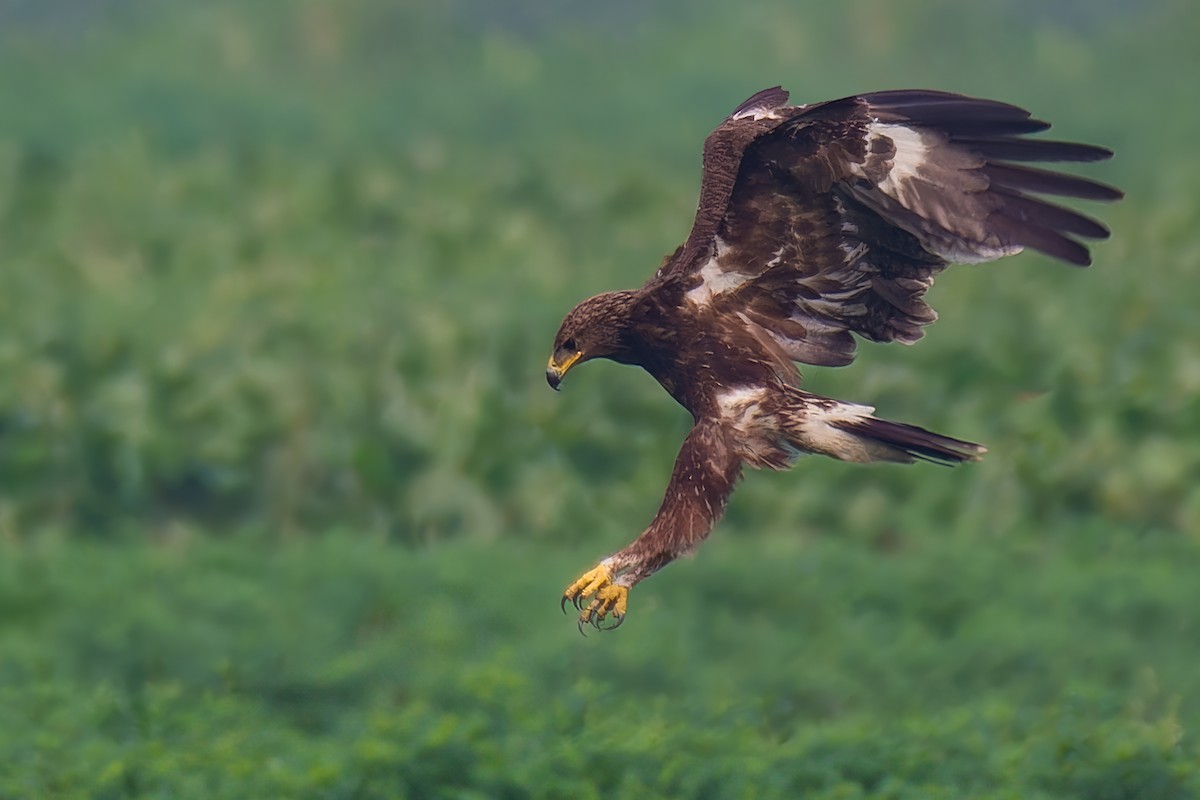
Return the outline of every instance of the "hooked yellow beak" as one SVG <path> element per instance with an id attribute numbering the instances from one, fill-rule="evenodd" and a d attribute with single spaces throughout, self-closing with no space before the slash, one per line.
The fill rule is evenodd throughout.
<path id="1" fill-rule="evenodd" d="M 549 359 L 546 373 L 547 381 L 551 388 L 558 390 L 562 379 L 572 366 L 580 360 L 583 352 L 577 351 L 560 364 L 556 363 L 553 356 Z"/>

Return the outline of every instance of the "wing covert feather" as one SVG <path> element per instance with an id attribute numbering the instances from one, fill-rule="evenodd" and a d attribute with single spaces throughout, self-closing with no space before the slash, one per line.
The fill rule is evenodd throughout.
<path id="1" fill-rule="evenodd" d="M 1030 248 L 1071 264 L 1086 266 L 1091 259 L 1083 240 L 1107 238 L 1109 231 L 1098 221 L 1040 197 L 1050 195 L 1099 200 L 1120 199 L 1119 190 L 1082 177 L 1025 165 L 1029 162 L 1090 162 L 1110 158 L 1110 150 L 1091 145 L 1026 137 L 1050 126 L 1017 106 L 942 92 L 907 90 L 860 95 L 809 106 L 785 107 L 786 94 L 776 88 L 755 95 L 706 140 L 702 195 L 691 237 L 654 280 L 680 284 L 683 302 L 742 318 L 770 332 L 791 359 L 818 365 L 841 365 L 854 359 L 854 334 L 874 341 L 914 343 L 937 315 L 923 299 L 936 274 L 950 264 L 989 261 Z"/>

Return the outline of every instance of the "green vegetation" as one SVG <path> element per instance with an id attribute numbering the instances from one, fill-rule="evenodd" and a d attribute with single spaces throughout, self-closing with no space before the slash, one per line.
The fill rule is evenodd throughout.
<path id="1" fill-rule="evenodd" d="M 0 12 L 0 561 L 0 798 L 456 797 L 1164 798 L 1200 797 L 1200 274 L 1200 107 L 1190 101 L 1200 7 L 1173 0 L 1125 11 L 1107 4 L 783 3 L 664 2 L 652 11 L 626 0 L 565 11 L 556 3 L 272 0 L 251 4 L 127 0 L 102 4 L 13 4 Z M 889 86 L 932 86 L 1012 100 L 1055 122 L 1057 136 L 1113 145 L 1119 158 L 1088 172 L 1129 190 L 1127 202 L 1097 211 L 1115 231 L 1086 272 L 1030 256 L 949 273 L 932 293 L 942 318 L 917 348 L 865 346 L 853 368 L 806 370 L 812 388 L 992 448 L 985 462 L 962 469 L 856 467 L 811 459 L 790 473 L 748 475 L 712 543 L 631 594 L 631 617 L 619 633 L 582 640 L 556 603 L 568 580 L 635 534 L 654 511 L 688 419 L 644 374 L 607 364 L 580 369 L 555 396 L 541 374 L 560 316 L 586 294 L 639 283 L 686 233 L 695 200 L 700 139 L 738 100 L 780 82 L 800 101 Z"/>
<path id="2" fill-rule="evenodd" d="M 918 543 L 871 548 L 830 540 L 798 541 L 781 529 L 750 544 L 727 534 L 691 563 L 668 570 L 634 594 L 635 614 L 617 635 L 581 639 L 553 602 L 562 575 L 572 575 L 585 555 L 543 544 L 459 542 L 415 551 L 355 535 L 321 537 L 278 547 L 269 542 L 198 539 L 159 546 L 62 543 L 4 553 L 1 703 L 9 716 L 0 748 L 0 796 L 199 797 L 790 797 L 1185 798 L 1200 793 L 1195 728 L 1200 688 L 1194 646 L 1200 585 L 1174 574 L 1196 546 L 1165 537 L 1118 539 L 1083 530 L 1054 542 Z"/>

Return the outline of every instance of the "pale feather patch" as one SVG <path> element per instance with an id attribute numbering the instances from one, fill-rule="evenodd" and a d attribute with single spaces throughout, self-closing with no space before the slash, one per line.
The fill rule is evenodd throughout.
<path id="1" fill-rule="evenodd" d="M 712 257 L 703 265 L 698 274 L 702 282 L 685 294 L 689 302 L 701 306 L 709 304 L 714 296 L 736 289 L 753 277 L 740 272 L 726 270 L 721 267 L 720 261 L 730 250 L 729 245 L 718 236 L 715 240 L 715 251 Z"/>
<path id="2" fill-rule="evenodd" d="M 733 387 L 717 395 L 717 404 L 721 414 L 727 421 L 735 425 L 745 422 L 750 414 L 757 411 L 766 391 L 762 386 L 752 386 Z"/>
<path id="3" fill-rule="evenodd" d="M 938 146 L 942 144 L 936 136 L 901 124 L 882 123 L 877 121 L 869 124 L 867 134 L 869 144 L 884 136 L 891 141 L 895 150 L 888 173 L 877 185 L 877 189 L 910 211 L 914 206 L 914 184 L 919 181 L 930 182 L 933 172 L 931 160 L 938 158 Z M 1021 245 L 997 246 L 968 240 L 955 235 L 933 236 L 930 231 L 905 225 L 901 222 L 896 223 L 915 235 L 928 250 L 953 263 L 971 264 L 988 262 L 1019 253 L 1024 249 Z M 852 173 L 863 178 L 868 177 L 861 164 L 851 166 Z"/>
<path id="4" fill-rule="evenodd" d="M 865 314 L 868 306 L 860 300 L 872 287 L 872 277 L 878 270 L 867 260 L 869 250 L 868 243 L 845 237 L 837 243 L 844 256 L 842 263 L 813 275 L 797 276 L 795 283 L 809 290 L 795 298 L 796 312 L 791 315 L 791 320 L 803 324 L 811 334 L 834 333 L 847 329 L 846 320 Z M 856 228 L 853 223 L 843 222 L 843 230 Z M 835 203 L 842 212 L 841 199 L 835 197 Z M 829 284 L 838 285 L 840 289 L 830 290 Z M 792 343 L 780 341 L 785 348 Z"/>
<path id="5" fill-rule="evenodd" d="M 868 245 L 864 242 L 860 242 L 856 245 L 852 245 L 848 242 L 844 240 L 839 242 L 839 247 L 845 255 L 846 262 L 856 262 L 865 256 L 868 250 Z"/>
<path id="6" fill-rule="evenodd" d="M 869 406 L 840 402 L 828 402 L 806 404 L 792 415 L 789 426 L 796 446 L 804 450 L 827 455 L 849 462 L 867 462 L 879 459 L 878 446 L 837 426 L 836 423 L 853 423 L 871 417 L 875 409 Z"/>
<path id="7" fill-rule="evenodd" d="M 991 247 L 981 244 L 956 241 L 936 251 L 938 255 L 953 263 L 960 264 L 976 264 L 994 261 L 1004 257 L 1020 253 L 1024 250 L 1024 246 L 1016 245 L 1005 247 Z"/>
<path id="8" fill-rule="evenodd" d="M 871 141 L 882 136 L 891 140 L 895 149 L 895 153 L 892 159 L 892 167 L 885 178 L 879 183 L 878 188 L 891 196 L 899 199 L 904 183 L 918 177 L 922 168 L 927 162 L 931 148 L 924 135 L 919 131 L 903 125 L 874 122 L 869 125 L 868 134 Z"/>
<path id="9" fill-rule="evenodd" d="M 801 311 L 793 314 L 788 318 L 790 322 L 801 324 L 809 335 L 828 335 L 841 333 L 847 330 L 843 322 L 830 319 L 806 313 L 807 310 L 802 307 Z M 776 333 L 776 338 L 783 342 L 791 343 L 801 345 L 806 341 L 802 339 L 791 339 Z"/>
<path id="10" fill-rule="evenodd" d="M 737 120 L 750 119 L 757 121 L 764 119 L 778 120 L 782 117 L 772 108 L 765 108 L 760 106 L 747 109 L 732 115 L 730 119 Z"/>
<path id="11" fill-rule="evenodd" d="M 778 416 L 765 408 L 769 390 L 761 386 L 742 386 L 729 389 L 716 396 L 718 410 L 724 424 L 733 431 L 738 455 L 753 467 L 787 468 L 798 453 L 783 434 Z"/>
<path id="12" fill-rule="evenodd" d="M 863 303 L 847 303 L 843 301 L 822 298 L 805 301 L 804 305 L 808 309 L 832 318 L 852 316 L 858 316 L 866 313 L 868 307 Z"/>

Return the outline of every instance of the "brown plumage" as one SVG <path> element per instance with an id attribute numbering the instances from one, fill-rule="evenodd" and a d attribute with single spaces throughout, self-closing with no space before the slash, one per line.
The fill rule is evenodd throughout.
<path id="1" fill-rule="evenodd" d="M 703 540 L 721 515 L 743 465 L 784 469 L 801 453 L 818 453 L 853 462 L 930 460 L 949 465 L 979 458 L 984 447 L 875 417 L 873 409 L 804 393 L 794 362 L 838 367 L 853 361 L 857 336 L 872 341 L 914 343 L 937 316 L 923 298 L 935 275 L 952 263 L 988 262 L 1028 247 L 1080 267 L 1091 263 L 1084 239 L 1105 239 L 1110 232 L 1099 222 L 1040 195 L 1116 201 L 1122 192 L 1089 179 L 1024 165 L 1029 162 L 1105 160 L 1112 152 L 1101 147 L 1027 137 L 1050 127 L 1016 106 L 941 92 L 918 90 L 878 92 L 813 105 L 787 106 L 788 94 L 777 86 L 750 97 L 710 134 L 704 145 L 704 173 L 698 209 L 689 238 L 641 289 L 599 294 L 568 313 L 556 338 L 546 377 L 555 389 L 574 364 L 600 357 L 643 367 L 694 416 L 695 425 L 681 449 L 660 510 L 643 534 L 568 587 L 563 599 L 581 609 L 580 625 L 625 618 L 628 589 Z"/>

